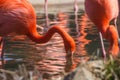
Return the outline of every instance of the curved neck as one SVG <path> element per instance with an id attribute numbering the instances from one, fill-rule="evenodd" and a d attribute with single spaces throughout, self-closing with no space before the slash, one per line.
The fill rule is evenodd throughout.
<path id="1" fill-rule="evenodd" d="M 109 53 L 111 53 L 114 57 L 118 56 L 119 51 L 118 40 L 118 34 L 116 28 L 114 27 L 116 26 L 110 25 L 106 32 L 107 37 L 105 38 L 110 42 Z"/>
<path id="2" fill-rule="evenodd" d="M 26 35 L 30 38 L 30 39 L 37 43 L 45 43 L 49 41 L 53 35 L 55 33 L 56 33 L 60 34 L 63 39 L 66 52 L 70 52 L 68 51 L 73 52 L 75 51 L 75 43 L 72 37 L 66 32 L 65 31 L 65 30 L 60 27 L 62 26 L 54 26 L 50 28 L 46 34 L 42 36 L 38 34 L 36 30 L 32 30 L 34 31 Z"/>
<path id="3" fill-rule="evenodd" d="M 72 38 L 67 34 L 68 33 L 64 31 L 61 27 L 57 26 L 54 26 L 48 30 L 46 34 L 42 36 L 43 35 L 38 35 L 40 34 L 36 31 L 32 32 L 34 33 L 29 33 L 27 36 L 33 41 L 37 43 L 45 43 L 49 41 L 54 34 L 55 33 L 57 33 L 61 35 L 64 41 L 69 40 L 67 39 Z"/>
<path id="4" fill-rule="evenodd" d="M 118 37 L 119 39 L 117 31 L 115 26 L 111 25 L 110 25 L 106 32 L 106 37 L 111 43 L 111 45 L 114 44 L 118 45 Z"/>

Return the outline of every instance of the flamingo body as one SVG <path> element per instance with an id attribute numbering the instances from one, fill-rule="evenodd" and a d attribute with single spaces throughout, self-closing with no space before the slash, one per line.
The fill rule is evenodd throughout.
<path id="1" fill-rule="evenodd" d="M 111 20 L 113 20 L 117 18 L 119 12 L 118 5 L 118 0 L 85 0 L 85 10 L 88 16 L 93 23 L 97 26 L 98 30 L 102 33 L 103 37 L 107 39 L 110 43 L 110 45 L 109 52 L 112 53 L 113 56 L 117 56 L 119 51 L 118 42 L 118 36 L 117 31 L 115 27 L 116 26 L 110 25 Z"/>
<path id="2" fill-rule="evenodd" d="M 0 0 L 0 34 L 2 37 L 6 36 L 11 33 L 15 33 L 25 35 L 27 36 L 32 40 L 37 43 L 44 43 L 50 40 L 50 39 L 54 33 L 56 33 L 60 34 L 63 38 L 66 52 L 74 52 L 75 50 L 75 43 L 71 36 L 66 32 L 59 26 L 54 26 L 48 30 L 48 32 L 44 35 L 43 36 L 38 34 L 36 28 L 36 15 L 34 10 L 31 4 L 26 0 Z"/>
<path id="3" fill-rule="evenodd" d="M 13 1 L 9 0 L 0 0 L 0 18 L 1 16 L 0 21 L 0 35 L 4 36 L 10 33 L 15 32 L 19 34 L 27 34 L 37 28 L 35 27 L 34 27 L 36 23 L 36 16 L 32 7 L 26 0 L 11 0 Z"/>

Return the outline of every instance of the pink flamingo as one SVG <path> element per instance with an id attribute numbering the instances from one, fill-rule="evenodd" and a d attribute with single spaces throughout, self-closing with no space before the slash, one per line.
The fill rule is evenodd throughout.
<path id="1" fill-rule="evenodd" d="M 91 20 L 96 25 L 98 29 L 102 34 L 102 36 L 110 42 L 109 53 L 111 53 L 114 57 L 118 56 L 119 49 L 118 44 L 118 40 L 119 38 L 118 33 L 116 29 L 116 23 L 115 23 L 115 27 L 114 25 L 110 25 L 110 22 L 113 20 L 116 22 L 116 18 L 117 18 L 119 10 L 118 7 L 118 0 L 85 0 L 85 10 L 88 16 Z"/>
<path id="2" fill-rule="evenodd" d="M 36 15 L 34 10 L 31 4 L 26 0 L 0 0 L 0 36 L 3 37 L 4 37 L 11 33 L 15 33 L 23 35 L 25 35 L 31 39 L 33 41 L 37 43 L 45 43 L 49 41 L 54 34 L 55 33 L 57 33 L 61 35 L 63 39 L 66 52 L 68 53 L 67 56 L 71 56 L 71 55 L 75 50 L 75 43 L 72 37 L 65 31 L 60 27 L 58 26 L 54 26 L 49 29 L 46 33 L 46 34 L 42 36 L 41 34 L 40 36 L 36 29 Z M 2 51 L 1 56 L 3 59 L 3 53 Z"/>

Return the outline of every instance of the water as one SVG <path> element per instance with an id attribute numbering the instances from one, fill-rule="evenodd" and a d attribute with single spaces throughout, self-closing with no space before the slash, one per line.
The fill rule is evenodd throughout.
<path id="1" fill-rule="evenodd" d="M 14 36 L 10 36 L 6 38 L 5 49 L 5 69 L 12 69 L 14 70 L 18 68 L 18 65 L 23 64 L 25 64 L 29 69 L 33 69 L 34 67 L 42 73 L 44 78 L 48 79 L 53 76 L 57 76 L 62 75 L 63 72 L 69 72 L 76 68 L 81 61 L 86 60 L 90 57 L 89 56 L 98 51 L 100 51 L 101 54 L 101 47 L 100 40 L 98 32 L 96 28 L 90 20 L 88 19 L 83 10 L 79 10 L 78 14 L 77 18 L 78 16 L 77 25 L 75 22 L 75 17 L 74 12 L 72 9 L 69 11 L 65 12 L 67 16 L 63 22 L 63 24 L 58 24 L 63 26 L 63 27 L 71 36 L 72 36 L 76 43 L 76 51 L 73 58 L 74 62 L 72 65 L 69 65 L 69 60 L 66 60 L 66 55 L 64 47 L 63 41 L 60 35 L 56 34 L 52 37 L 50 41 L 44 44 L 37 44 L 33 42 L 28 38 L 27 37 L 22 35 Z M 45 17 L 43 13 L 36 13 L 38 14 L 37 19 L 37 24 L 40 25 L 44 26 L 45 21 Z M 56 22 L 57 19 L 58 21 L 58 18 L 56 18 L 56 14 L 54 13 L 49 13 L 49 18 L 51 22 Z M 104 40 L 106 49 L 108 48 L 108 42 Z M 65 26 L 67 26 L 68 27 L 64 27 Z M 39 29 L 38 30 L 40 33 Z M 56 23 L 52 23 L 54 24 Z"/>

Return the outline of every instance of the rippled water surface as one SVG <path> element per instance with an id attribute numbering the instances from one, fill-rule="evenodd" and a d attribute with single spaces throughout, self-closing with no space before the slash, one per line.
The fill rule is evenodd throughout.
<path id="1" fill-rule="evenodd" d="M 83 10 L 79 10 L 77 18 L 77 21 L 73 11 L 72 9 L 63 13 L 68 16 L 65 18 L 65 22 L 64 24 L 58 23 L 55 22 L 58 21 L 57 15 L 57 11 L 56 13 L 49 13 L 49 20 L 52 24 L 51 25 L 55 24 L 62 25 L 65 30 L 72 36 L 76 43 L 76 51 L 73 58 L 74 63 L 71 65 L 67 64 L 69 63 L 69 60 L 66 59 L 66 55 L 62 38 L 61 37 L 59 34 L 55 34 L 51 39 L 50 41 L 44 44 L 37 44 L 33 42 L 28 38 L 27 37 L 22 35 L 18 36 L 10 36 L 6 38 L 5 47 L 5 68 L 10 69 L 17 69 L 18 65 L 22 64 L 24 63 L 28 68 L 33 69 L 33 67 L 35 67 L 42 73 L 44 78 L 48 78 L 52 76 L 56 76 L 61 75 L 65 71 L 70 71 L 77 67 L 79 63 L 83 60 L 87 60 L 89 55 L 93 55 L 91 54 L 98 52 L 96 51 L 101 51 L 101 48 L 99 36 L 98 32 L 96 28 L 91 21 L 89 21 L 85 14 Z M 44 13 L 37 13 L 37 24 L 43 26 L 44 26 L 45 22 L 45 20 Z M 105 47 L 108 48 L 108 43 L 109 42 L 105 41 Z M 42 34 L 41 30 L 38 27 L 38 32 L 40 32 Z"/>

